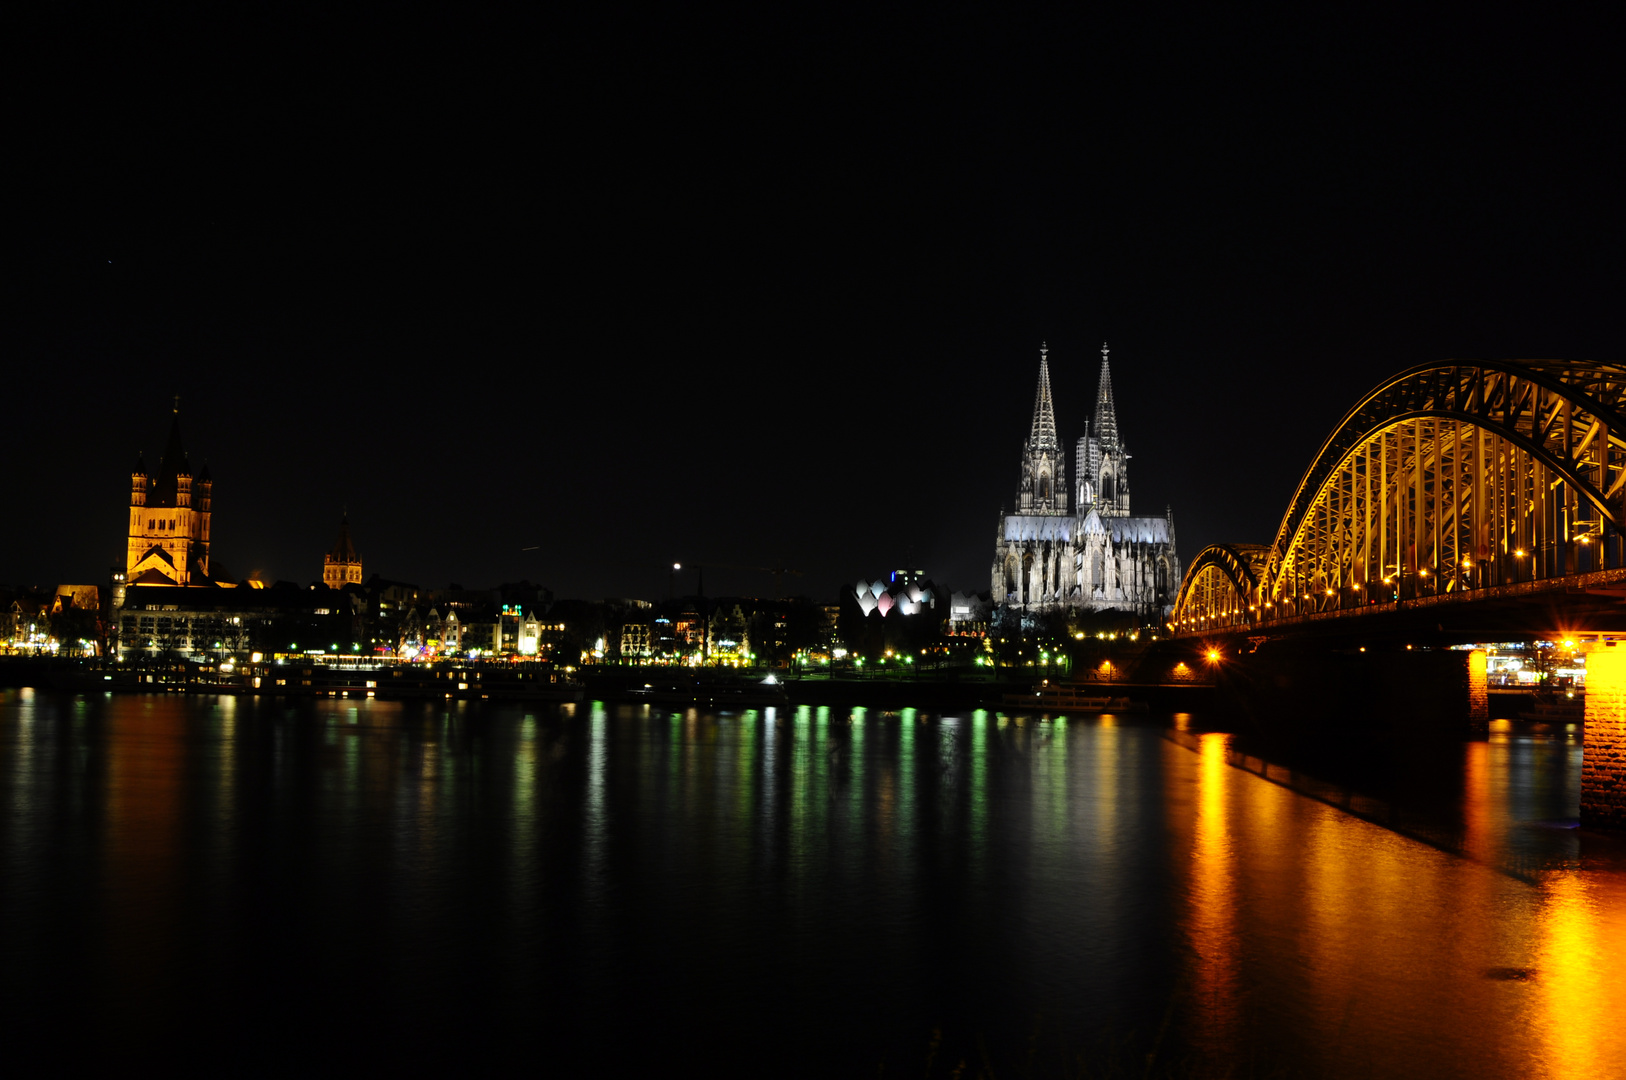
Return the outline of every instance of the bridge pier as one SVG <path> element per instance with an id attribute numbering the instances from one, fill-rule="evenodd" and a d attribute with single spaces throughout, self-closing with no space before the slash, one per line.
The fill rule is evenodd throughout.
<path id="1" fill-rule="evenodd" d="M 1626 646 L 1610 641 L 1587 645 L 1585 651 L 1587 672 L 1585 702 L 1585 725 L 1580 806 L 1581 824 L 1591 827 L 1626 828 Z"/>
<path id="2" fill-rule="evenodd" d="M 1307 727 L 1327 729 L 1345 725 L 1388 732 L 1396 736 L 1456 739 L 1484 738 L 1489 719 L 1486 654 L 1481 650 L 1391 650 L 1365 652 L 1305 645 L 1284 647 L 1268 644 L 1255 653 L 1227 656 L 1221 660 L 1215 677 L 1223 709 L 1262 731 L 1289 732 Z M 1626 683 L 1623 679 L 1623 717 L 1626 713 Z"/>

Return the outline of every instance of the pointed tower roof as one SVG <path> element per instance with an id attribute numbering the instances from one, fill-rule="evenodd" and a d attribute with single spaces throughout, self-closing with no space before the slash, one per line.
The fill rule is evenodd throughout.
<path id="1" fill-rule="evenodd" d="M 154 485 L 149 505 L 163 507 L 176 505 L 179 476 L 184 473 L 189 476 L 187 457 L 181 438 L 177 414 L 173 419 L 169 439 L 154 480 Z"/>
<path id="2" fill-rule="evenodd" d="M 342 518 L 338 539 L 329 557 L 330 561 L 337 563 L 354 563 L 360 560 L 352 541 L 348 525 L 347 515 Z"/>
<path id="3" fill-rule="evenodd" d="M 1109 445 L 1118 443 L 1119 436 L 1117 428 L 1109 362 L 1109 349 L 1107 344 L 1103 343 L 1101 353 L 1102 357 L 1098 388 L 1098 394 L 1093 423 L 1094 435 L 1103 444 Z"/>
<path id="4" fill-rule="evenodd" d="M 1058 444 L 1049 376 L 1047 356 L 1048 352 L 1047 344 L 1042 343 L 1039 377 L 1029 444 L 1032 449 L 1058 449 Z"/>

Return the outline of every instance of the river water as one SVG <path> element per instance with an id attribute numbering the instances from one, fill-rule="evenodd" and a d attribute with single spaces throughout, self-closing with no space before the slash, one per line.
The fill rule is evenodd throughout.
<path id="1" fill-rule="evenodd" d="M 1432 760 L 1444 798 L 1391 829 L 1382 804 L 1303 784 L 1227 752 L 1228 736 L 1185 732 L 1194 718 L 1052 718 L 802 708 L 715 714 L 596 704 L 538 707 L 163 696 L 79 696 L 0 691 L 0 1026 L 8 1050 L 66 1067 L 143 1061 L 221 1073 L 327 1074 L 378 1068 L 486 1070 L 503 1062 L 579 1076 L 638 1070 L 769 1076 L 967 1075 L 1073 1075 L 1077 1065 L 1151 1075 L 1626 1077 L 1626 841 L 1575 829 L 1581 747 L 1573 736 L 1539 738 L 1503 731 Z"/>

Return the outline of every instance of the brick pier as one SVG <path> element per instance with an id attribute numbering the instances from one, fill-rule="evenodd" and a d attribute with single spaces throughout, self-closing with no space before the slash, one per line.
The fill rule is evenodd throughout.
<path id="1" fill-rule="evenodd" d="M 1606 642 L 1586 646 L 1587 679 L 1580 815 L 1582 824 L 1589 827 L 1626 828 L 1626 644 Z"/>

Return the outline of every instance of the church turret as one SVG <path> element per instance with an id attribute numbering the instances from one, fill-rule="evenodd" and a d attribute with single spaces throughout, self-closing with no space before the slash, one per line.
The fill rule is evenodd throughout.
<path id="1" fill-rule="evenodd" d="M 211 510 L 212 492 L 212 480 L 206 464 L 203 469 L 195 478 L 197 501 L 196 505 L 200 512 L 207 513 Z"/>
<path id="2" fill-rule="evenodd" d="M 338 538 L 331 552 L 324 556 L 323 582 L 331 588 L 341 588 L 348 584 L 362 582 L 362 562 L 350 536 L 347 514 L 342 519 Z"/>
<path id="3" fill-rule="evenodd" d="M 1048 367 L 1048 346 L 1042 343 L 1039 375 L 1030 434 L 1024 443 L 1021 481 L 1017 501 L 1017 512 L 1025 514 L 1061 515 L 1067 513 L 1068 493 L 1065 477 L 1065 459 L 1057 436 Z"/>
<path id="4" fill-rule="evenodd" d="M 131 502 L 131 507 L 145 507 L 149 482 L 149 477 L 144 462 L 144 455 L 138 455 L 138 460 L 131 474 L 132 485 Z"/>

